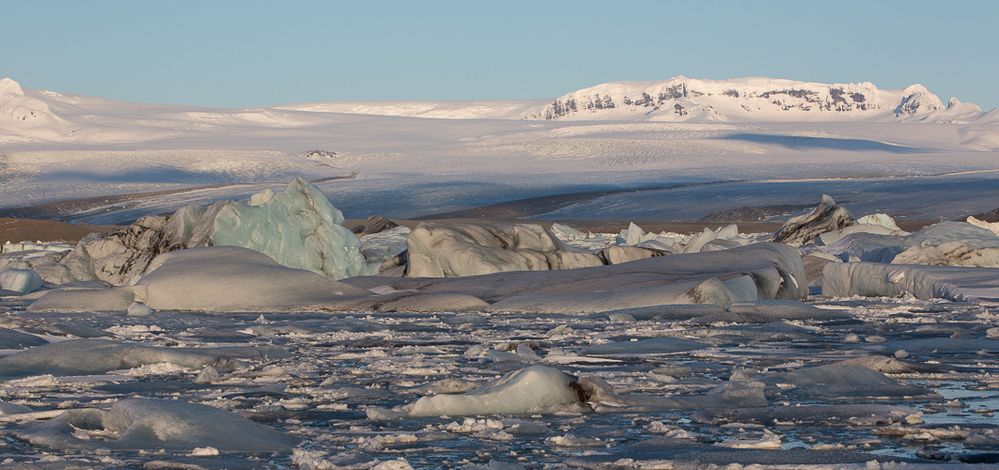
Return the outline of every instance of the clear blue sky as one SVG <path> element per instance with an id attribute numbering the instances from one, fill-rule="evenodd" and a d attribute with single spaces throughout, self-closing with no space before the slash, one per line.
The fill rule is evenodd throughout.
<path id="1" fill-rule="evenodd" d="M 604 81 L 664 79 L 679 74 L 693 77 L 718 78 L 757 75 L 815 81 L 872 81 L 881 87 L 901 87 L 919 81 L 945 99 L 953 95 L 989 108 L 999 106 L 999 1 L 604 1 L 312 1 L 32 1 L 4 2 L 0 32 L 0 76 L 10 76 L 26 86 L 133 101 L 234 107 L 323 100 L 472 99 L 545 98 Z"/>

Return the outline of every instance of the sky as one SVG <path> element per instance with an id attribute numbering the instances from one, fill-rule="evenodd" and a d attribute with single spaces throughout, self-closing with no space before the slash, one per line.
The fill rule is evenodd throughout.
<path id="1" fill-rule="evenodd" d="M 951 96 L 989 108 L 999 106 L 999 26 L 999 1 L 737 1 L 430 1 L 196 1 L 144 2 L 109 0 L 95 2 L 38 0 L 6 2 L 0 10 L 0 77 L 9 76 L 27 87 L 140 102 L 240 107 L 319 101 L 544 99 L 606 81 L 666 79 L 677 75 L 716 79 L 747 76 L 764 76 L 823 82 L 873 82 L 881 88 L 898 88 L 921 82 L 945 100 Z"/>

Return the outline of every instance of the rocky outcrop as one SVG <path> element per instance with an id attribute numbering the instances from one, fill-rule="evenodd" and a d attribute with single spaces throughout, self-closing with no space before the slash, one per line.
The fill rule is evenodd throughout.
<path id="1" fill-rule="evenodd" d="M 835 203 L 834 199 L 828 195 L 823 195 L 820 204 L 808 214 L 791 218 L 774 234 L 773 241 L 794 246 L 802 246 L 815 240 L 821 234 L 836 230 L 840 230 L 854 223 L 854 219 L 847 209 Z"/>
<path id="2" fill-rule="evenodd" d="M 565 249 L 555 237 L 539 225 L 531 224 L 502 224 L 496 223 L 466 224 L 422 223 L 413 230 L 408 239 L 408 255 L 409 261 L 407 277 L 458 277 L 512 271 L 543 271 L 598 266 L 604 264 L 596 254 Z"/>

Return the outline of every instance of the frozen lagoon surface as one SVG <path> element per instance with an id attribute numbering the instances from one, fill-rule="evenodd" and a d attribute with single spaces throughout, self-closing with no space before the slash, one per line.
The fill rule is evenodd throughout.
<path id="1" fill-rule="evenodd" d="M 356 465 L 359 469 L 402 458 L 415 468 L 449 468 L 508 461 L 529 468 L 564 464 L 581 467 L 643 468 L 670 462 L 696 467 L 711 464 L 855 464 L 861 469 L 871 460 L 913 461 L 915 468 L 937 468 L 945 459 L 994 464 L 997 460 L 999 341 L 986 329 L 997 322 L 994 310 L 973 304 L 905 299 L 826 299 L 812 304 L 826 314 L 766 323 L 739 323 L 748 319 L 655 307 L 663 312 L 587 315 L 487 313 L 212 314 L 161 312 L 140 318 L 108 313 L 26 313 L 26 301 L 8 297 L 0 303 L 4 326 L 57 342 L 72 337 L 101 338 L 159 348 L 206 348 L 205 359 L 221 348 L 252 346 L 261 354 L 224 354 L 210 367 L 162 354 L 130 369 L 75 375 L 10 376 L 0 380 L 0 447 L 8 465 L 148 466 L 189 464 L 212 468 Z M 495 383 L 500 377 L 531 366 L 549 366 L 579 379 L 580 403 L 526 414 L 489 414 L 461 417 L 411 416 L 390 413 L 436 393 L 462 393 Z M 213 429 L 236 429 L 241 416 L 256 423 L 245 441 L 210 436 Z M 183 402 L 204 405 L 233 413 L 205 424 Z M 190 432 L 170 437 L 175 428 L 142 418 L 149 411 Z M 74 410 L 65 424 L 31 415 Z M 179 401 L 177 405 L 127 401 L 140 398 Z M 161 441 L 143 434 L 146 425 Z M 559 392 L 571 402 L 576 391 Z M 201 446 L 188 436 L 206 436 Z"/>
<path id="2" fill-rule="evenodd" d="M 0 467 L 351 468 L 415 468 L 503 467 L 661 468 L 740 464 L 824 465 L 828 468 L 880 468 L 871 461 L 911 462 L 907 468 L 938 468 L 955 462 L 997 464 L 998 353 L 995 306 L 911 299 L 813 300 L 814 310 L 775 304 L 721 310 L 710 306 L 654 307 L 607 314 L 387 312 L 222 314 L 132 311 L 147 316 L 87 312 L 68 314 L 25 312 L 33 295 L 0 299 L 0 386 Z M 931 221 L 993 211 L 999 200 L 999 128 L 994 111 L 972 121 L 945 119 L 906 122 L 894 120 L 675 122 L 523 119 L 520 112 L 432 119 L 319 106 L 234 110 L 132 104 L 40 91 L 26 92 L 52 110 L 52 129 L 9 121 L 0 127 L 0 213 L 92 223 L 127 223 L 144 216 L 277 189 L 297 175 L 315 183 L 348 218 L 438 216 L 497 204 L 493 212 L 509 218 L 713 221 L 782 218 L 808 209 L 826 192 L 858 214 L 885 212 L 901 220 Z M 494 405 L 505 414 L 477 415 L 462 404 Z M 87 348 L 40 346 L 42 342 L 80 339 Z M 554 401 L 531 402 L 533 386 L 553 392 Z M 459 393 L 465 399 L 427 399 L 441 393 Z M 502 402 L 511 390 L 526 403 Z M 443 408 L 463 417 L 432 416 Z"/>

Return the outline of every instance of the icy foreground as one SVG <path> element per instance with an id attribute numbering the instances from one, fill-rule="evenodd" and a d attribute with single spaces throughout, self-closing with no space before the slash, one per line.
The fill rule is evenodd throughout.
<path id="1" fill-rule="evenodd" d="M 6 435 L 4 457 L 30 466 L 54 459 L 82 466 L 124 466 L 196 464 L 205 467 L 347 465 L 363 468 L 402 458 L 415 468 L 452 468 L 497 461 L 528 466 L 539 463 L 640 468 L 666 461 L 695 468 L 728 463 L 863 465 L 871 461 L 910 461 L 913 468 L 931 468 L 961 462 L 994 462 L 996 441 L 994 377 L 999 343 L 994 312 L 971 303 L 881 300 L 824 300 L 807 306 L 817 312 L 769 303 L 732 305 L 729 316 L 677 306 L 652 307 L 623 314 L 449 313 L 376 313 L 239 315 L 160 312 L 144 317 L 126 317 L 119 313 L 26 314 L 23 300 L 3 300 L 4 325 L 43 342 L 81 336 L 106 338 L 9 347 L 25 349 L 0 361 L 0 432 Z"/>
<path id="2" fill-rule="evenodd" d="M 690 234 L 649 233 L 634 223 L 620 233 L 590 234 L 563 225 L 424 223 L 410 230 L 376 218 L 332 244 L 357 255 L 375 275 L 345 277 L 289 266 L 319 258 L 317 246 L 298 242 L 343 221 L 314 227 L 312 186 L 296 180 L 283 195 L 261 192 L 244 205 L 224 201 L 206 210 L 192 206 L 154 224 L 148 220 L 103 237 L 91 237 L 79 245 L 126 242 L 131 260 L 152 257 L 130 283 L 114 286 L 94 281 L 53 282 L 52 268 L 80 251 L 18 250 L 0 256 L 10 286 L 29 286 L 0 292 L 0 428 L 11 462 L 31 466 L 54 459 L 82 466 L 376 468 L 529 467 L 538 463 L 590 468 L 710 468 L 714 465 L 743 464 L 869 468 L 898 462 L 912 468 L 999 462 L 995 386 L 999 349 L 999 269 L 987 266 L 999 236 L 988 221 L 945 222 L 904 233 L 887 213 L 854 216 L 831 196 L 771 234 L 742 234 L 733 224 Z M 216 228 L 224 210 L 236 221 L 214 232 L 251 247 L 163 245 L 162 240 L 195 239 L 200 227 Z M 914 253 L 927 264 L 900 264 Z"/>

